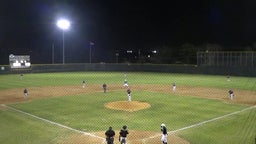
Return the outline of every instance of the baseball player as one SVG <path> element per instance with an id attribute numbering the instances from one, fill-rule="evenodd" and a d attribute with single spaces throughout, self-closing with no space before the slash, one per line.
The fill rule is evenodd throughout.
<path id="1" fill-rule="evenodd" d="M 124 85 L 122 86 L 127 87 L 129 86 L 128 83 L 127 79 L 124 80 Z"/>
<path id="2" fill-rule="evenodd" d="M 176 84 L 174 82 L 172 86 L 173 88 L 173 92 L 177 91 L 176 90 Z"/>
<path id="3" fill-rule="evenodd" d="M 82 87 L 85 88 L 86 83 L 85 82 L 83 79 L 82 83 Z"/>
<path id="4" fill-rule="evenodd" d="M 107 144 L 114 144 L 114 140 L 115 132 L 112 128 L 111 125 L 109 128 L 105 133 Z"/>
<path id="5" fill-rule="evenodd" d="M 231 100 L 233 100 L 234 96 L 234 94 L 233 90 L 229 90 L 228 92 Z"/>
<path id="6" fill-rule="evenodd" d="M 107 85 L 105 83 L 102 85 L 104 93 L 106 93 Z"/>
<path id="7" fill-rule="evenodd" d="M 131 101 L 131 91 L 129 87 L 127 90 L 128 101 Z"/>
<path id="8" fill-rule="evenodd" d="M 22 81 L 23 77 L 23 74 L 20 74 L 20 78 Z"/>
<path id="9" fill-rule="evenodd" d="M 28 96 L 28 90 L 25 88 L 23 92 L 24 92 L 24 98 L 26 99 Z"/>
<path id="10" fill-rule="evenodd" d="M 230 81 L 230 75 L 227 75 L 227 81 Z"/>
<path id="11" fill-rule="evenodd" d="M 163 144 L 167 144 L 167 137 L 168 133 L 167 135 L 167 129 L 164 123 L 162 123 L 161 126 L 162 135 L 161 140 Z"/>
<path id="12" fill-rule="evenodd" d="M 127 138 L 127 134 L 129 134 L 128 129 L 127 131 L 127 127 L 125 124 L 120 131 L 119 134 L 119 140 L 120 144 L 126 144 Z"/>

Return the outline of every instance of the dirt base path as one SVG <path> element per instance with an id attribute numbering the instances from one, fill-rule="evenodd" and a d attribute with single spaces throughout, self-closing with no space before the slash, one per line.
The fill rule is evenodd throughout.
<path id="1" fill-rule="evenodd" d="M 127 143 L 130 144 L 160 144 L 161 142 L 161 134 L 158 132 L 151 132 L 141 131 L 129 130 L 129 133 L 127 137 Z M 106 140 L 93 137 L 86 135 L 76 134 L 78 135 L 73 135 L 67 138 L 67 140 L 63 139 L 64 140 L 59 141 L 59 144 L 68 144 L 72 143 L 77 144 L 105 144 L 104 141 Z M 175 144 L 189 144 L 189 142 L 173 134 L 169 134 L 168 137 L 168 143 Z M 104 131 L 102 131 L 100 132 L 91 133 L 93 134 L 104 138 Z M 118 135 L 117 133 L 114 139 L 114 144 L 119 144 L 118 139 Z M 120 132 L 118 131 L 120 130 L 115 130 L 116 133 Z"/>
<path id="2" fill-rule="evenodd" d="M 155 92 L 166 93 L 170 93 L 178 95 L 189 96 L 193 96 L 206 98 L 215 99 L 221 100 L 226 102 L 239 103 L 243 104 L 256 105 L 256 91 L 242 90 L 237 89 L 233 89 L 234 93 L 234 100 L 232 101 L 230 100 L 228 92 L 229 89 L 222 89 L 206 87 L 201 87 L 183 86 L 179 86 L 177 87 L 175 92 L 172 91 L 172 87 L 171 86 L 161 85 L 136 85 L 132 87 L 132 89 L 139 90 L 150 91 Z"/>
<path id="3" fill-rule="evenodd" d="M 163 85 L 132 85 L 131 88 L 133 92 L 144 90 L 145 91 L 150 91 L 154 92 L 167 93 L 179 95 L 190 96 L 202 97 L 206 98 L 224 100 L 222 101 L 230 102 L 246 104 L 252 105 L 256 105 L 256 91 L 252 91 L 240 90 L 233 89 L 235 96 L 234 101 L 229 100 L 228 89 L 219 89 L 215 88 L 199 87 L 181 86 L 177 87 L 175 92 L 173 92 L 171 86 Z M 33 99 L 42 98 L 62 96 L 70 95 L 74 95 L 78 94 L 87 93 L 101 92 L 102 90 L 101 85 L 89 85 L 85 87 L 87 88 L 82 88 L 82 86 L 79 85 L 75 86 L 62 86 L 40 87 L 34 87 L 28 88 L 29 92 L 29 99 Z M 14 89 L 0 90 L 0 104 L 4 104 L 21 102 L 25 101 L 23 94 L 23 89 L 19 88 L 18 89 Z M 119 90 L 124 90 L 126 89 L 119 85 L 108 85 L 108 91 Z"/>

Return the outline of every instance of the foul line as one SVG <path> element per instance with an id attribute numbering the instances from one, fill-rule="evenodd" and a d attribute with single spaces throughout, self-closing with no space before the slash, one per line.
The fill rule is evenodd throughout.
<path id="1" fill-rule="evenodd" d="M 10 106 L 5 106 L 7 105 L 2 104 L 2 106 L 8 107 L 7 108 L 23 114 L 27 115 L 32 117 L 43 121 L 51 124 L 56 125 L 63 128 L 73 131 L 75 131 L 75 132 L 83 134 L 94 137 L 101 139 L 105 141 L 105 138 L 95 135 L 94 135 L 90 133 L 79 130 L 63 125 L 59 123 L 55 122 L 39 117 L 23 111 L 17 109 Z"/>
<path id="2" fill-rule="evenodd" d="M 7 108 L 15 111 L 32 117 L 46 122 L 51 124 L 56 125 L 63 128 L 83 134 L 98 138 L 104 140 L 103 142 L 104 144 L 105 138 L 89 133 L 79 130 L 63 125 L 56 122 L 51 121 L 37 116 L 31 114 L 14 108 L 9 106 L 7 106 L 3 104 L 1 104 L 2 106 L 7 107 Z M 188 129 L 202 125 L 208 123 L 221 119 L 237 114 L 251 109 L 256 108 L 256 105 L 250 107 L 234 112 L 218 117 L 205 121 L 192 125 L 178 129 L 171 131 L 167 132 L 169 133 L 167 134 L 174 133 Z M 158 134 L 144 139 L 141 140 L 144 141 L 144 142 L 149 139 L 155 138 L 162 135 L 163 134 Z"/>
<path id="3" fill-rule="evenodd" d="M 218 117 L 205 121 L 192 125 L 178 129 L 171 131 L 167 132 L 169 133 L 167 134 L 174 133 L 188 129 L 195 127 L 211 122 L 227 117 L 233 115 L 246 111 L 251 109 L 256 108 L 256 105 L 255 105 L 251 107 L 250 107 L 234 112 Z M 162 135 L 163 134 L 157 134 L 159 135 L 155 135 L 144 139 L 142 140 L 152 139 L 150 138 L 155 138 Z"/>

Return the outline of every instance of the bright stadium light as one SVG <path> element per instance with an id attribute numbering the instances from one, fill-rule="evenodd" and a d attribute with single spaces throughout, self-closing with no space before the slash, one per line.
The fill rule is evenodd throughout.
<path id="1" fill-rule="evenodd" d="M 68 29 L 69 29 L 70 25 L 70 22 L 68 20 L 64 19 L 61 19 L 57 21 L 56 25 L 61 29 L 62 29 L 62 33 L 63 43 L 63 64 L 65 64 L 65 46 L 64 35 L 64 31 Z"/>
<path id="2" fill-rule="evenodd" d="M 57 21 L 57 26 L 63 30 L 69 29 L 70 25 L 70 22 L 68 20 L 64 19 L 61 19 Z"/>

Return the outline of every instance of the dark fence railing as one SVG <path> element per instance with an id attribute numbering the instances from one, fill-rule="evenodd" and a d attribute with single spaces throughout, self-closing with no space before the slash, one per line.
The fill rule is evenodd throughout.
<path id="1" fill-rule="evenodd" d="M 155 72 L 178 73 L 199 74 L 220 75 L 225 75 L 244 76 L 248 76 L 252 77 L 256 76 L 256 68 L 248 67 L 235 67 L 213 66 L 206 66 L 184 65 L 179 65 L 157 64 L 123 64 L 125 63 L 119 64 L 103 63 L 91 64 L 85 63 L 87 64 L 58 64 L 32 65 L 30 69 L 12 69 L 8 66 L 0 66 L 0 74 L 26 73 L 33 73 L 56 72 L 62 72 L 85 71 L 123 71 L 127 72 L 132 71 L 151 72 Z"/>

